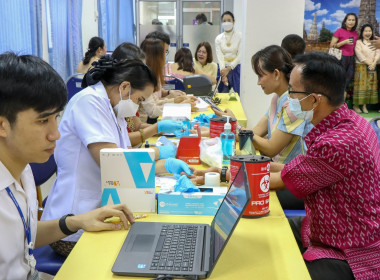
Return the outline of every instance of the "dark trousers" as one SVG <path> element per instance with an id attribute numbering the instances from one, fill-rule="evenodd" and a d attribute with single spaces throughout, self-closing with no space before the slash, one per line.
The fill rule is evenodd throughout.
<path id="1" fill-rule="evenodd" d="M 351 269 L 347 262 L 343 260 L 333 259 L 327 259 L 320 259 L 312 261 L 313 262 L 305 261 L 305 263 L 310 275 L 313 280 L 355 280 Z M 302 245 L 301 236 L 301 224 L 303 217 L 295 217 L 293 218 L 288 218 L 288 220 L 296 240 L 302 255 L 306 250 Z"/>
<path id="2" fill-rule="evenodd" d="M 355 72 L 355 63 L 354 56 L 343 56 L 342 54 L 341 62 L 346 72 L 346 90 L 347 92 L 350 81 L 354 78 Z"/>

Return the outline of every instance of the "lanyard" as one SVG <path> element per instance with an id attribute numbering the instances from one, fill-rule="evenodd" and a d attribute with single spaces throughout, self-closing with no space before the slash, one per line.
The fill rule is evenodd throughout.
<path id="1" fill-rule="evenodd" d="M 8 194 L 14 203 L 20 215 L 24 228 L 27 239 L 29 252 L 28 263 L 31 267 L 33 271 L 36 263 L 33 254 L 33 244 L 31 240 L 31 234 L 30 219 L 31 221 L 30 214 L 30 208 L 28 207 L 29 214 L 28 225 L 26 222 L 24 216 L 20 207 L 13 193 L 10 189 L 11 188 L 7 187 L 6 190 Z"/>

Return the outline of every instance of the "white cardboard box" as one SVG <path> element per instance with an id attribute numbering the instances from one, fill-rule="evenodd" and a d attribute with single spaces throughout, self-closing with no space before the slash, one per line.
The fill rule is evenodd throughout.
<path id="1" fill-rule="evenodd" d="M 119 148 L 115 149 L 101 149 L 100 154 L 101 180 L 102 190 L 102 206 L 109 204 L 125 203 L 130 210 L 134 212 L 155 212 L 155 151 L 152 149 L 124 149 Z"/>
<path id="2" fill-rule="evenodd" d="M 189 104 L 181 104 L 168 103 L 164 104 L 163 109 L 162 120 L 187 121 L 191 121 L 191 105 Z"/>

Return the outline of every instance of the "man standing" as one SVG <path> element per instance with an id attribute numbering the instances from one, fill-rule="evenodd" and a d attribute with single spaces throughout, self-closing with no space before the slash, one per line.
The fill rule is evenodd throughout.
<path id="1" fill-rule="evenodd" d="M 333 57 L 323 53 L 308 53 L 294 59 L 295 67 L 291 73 L 289 87 L 289 102 L 291 110 L 298 118 L 311 120 L 314 127 L 304 139 L 308 148 L 306 155 L 299 155 L 286 165 L 274 164 L 271 168 L 271 189 L 277 190 L 287 188 L 297 197 L 305 200 L 306 218 L 289 219 L 290 224 L 304 258 L 312 279 L 364 279 L 380 279 L 380 151 L 375 132 L 366 120 L 348 108 L 344 101 L 345 77 L 344 70 L 340 63 Z"/>
<path id="2" fill-rule="evenodd" d="M 108 224 L 103 222 L 107 217 L 116 216 L 120 217 L 124 227 L 128 227 L 128 221 L 134 222 L 133 215 L 125 205 L 116 205 L 101 208 L 79 215 L 74 216 L 68 213 L 59 219 L 48 221 L 37 221 L 37 205 L 36 188 L 29 162 L 36 162 L 41 163 L 47 161 L 54 151 L 56 141 L 60 136 L 57 127 L 57 119 L 67 101 L 67 94 L 63 80 L 51 66 L 37 57 L 26 55 L 18 56 L 12 53 L 0 54 L 0 226 L 1 230 L 0 247 L 0 269 L 1 279 L 38 279 L 38 273 L 35 269 L 35 260 L 33 256 L 33 247 L 40 247 L 61 239 L 81 229 L 88 231 L 117 230 L 121 228 L 120 224 Z"/>

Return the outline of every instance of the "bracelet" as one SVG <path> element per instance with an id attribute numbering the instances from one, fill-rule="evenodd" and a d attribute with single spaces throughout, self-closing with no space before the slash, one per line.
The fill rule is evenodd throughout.
<path id="1" fill-rule="evenodd" d="M 141 138 L 141 142 L 144 143 L 145 139 L 144 130 L 143 129 L 139 129 L 140 134 Z"/>
<path id="2" fill-rule="evenodd" d="M 69 216 L 74 216 L 74 214 L 68 214 L 63 216 L 62 216 L 59 221 L 59 226 L 61 231 L 66 235 L 70 235 L 76 233 L 77 231 L 74 232 L 70 230 L 67 226 L 66 222 L 66 218 Z"/>
<path id="3" fill-rule="evenodd" d="M 227 182 L 226 176 L 227 174 L 228 167 L 224 166 L 223 166 L 221 170 L 221 174 L 220 181 L 223 182 Z"/>

